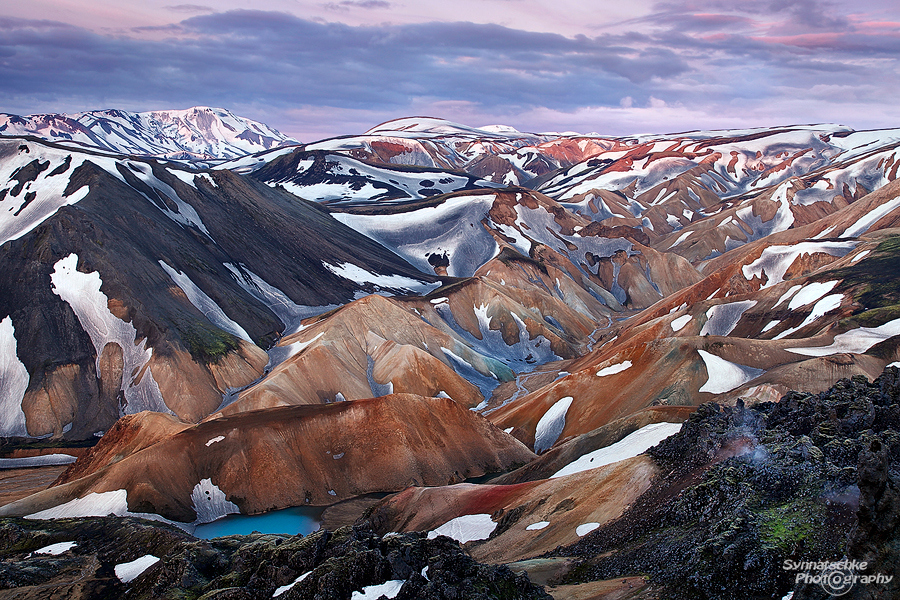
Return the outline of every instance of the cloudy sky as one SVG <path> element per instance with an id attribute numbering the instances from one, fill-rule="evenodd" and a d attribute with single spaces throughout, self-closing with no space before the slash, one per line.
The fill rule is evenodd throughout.
<path id="1" fill-rule="evenodd" d="M 23 114 L 117 108 L 136 111 L 216 105 L 267 123 L 304 141 L 363 131 L 388 119 L 413 115 L 439 116 L 470 125 L 507 124 L 525 131 L 572 131 L 623 134 L 819 122 L 841 123 L 857 128 L 900 127 L 900 8 L 895 0 L 759 0 L 592 1 L 576 0 L 220 0 L 213 6 L 168 0 L 31 0 L 0 5 L 0 112 Z"/>

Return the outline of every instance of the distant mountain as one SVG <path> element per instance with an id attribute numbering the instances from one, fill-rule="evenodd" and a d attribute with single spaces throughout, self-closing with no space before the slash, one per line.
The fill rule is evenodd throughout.
<path id="1" fill-rule="evenodd" d="M 183 110 L 169 110 L 134 113 L 120 110 L 99 110 L 73 114 L 42 114 L 23 116 L 0 113 L 0 135 L 31 135 L 58 142 L 70 141 L 82 145 L 128 155 L 149 156 L 178 160 L 211 160 L 230 159 L 280 146 L 296 144 L 297 141 L 264 124 L 235 115 L 224 108 L 194 107 Z"/>

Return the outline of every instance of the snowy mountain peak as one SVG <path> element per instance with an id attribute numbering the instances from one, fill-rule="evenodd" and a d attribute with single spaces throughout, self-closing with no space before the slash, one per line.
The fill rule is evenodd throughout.
<path id="1" fill-rule="evenodd" d="M 481 138 L 497 136 L 502 137 L 522 137 L 531 134 L 524 134 L 511 127 L 499 125 L 478 128 L 439 118 L 423 116 L 415 116 L 396 119 L 382 123 L 368 130 L 365 135 L 387 135 L 401 137 L 408 137 L 447 136 L 447 135 L 476 137 Z"/>
<path id="2" fill-rule="evenodd" d="M 136 113 L 114 109 L 99 110 L 73 114 L 39 114 L 22 117 L 16 115 L 0 114 L 0 135 L 33 135 L 55 141 L 67 141 L 121 153 L 181 160 L 208 160 L 229 159 L 297 142 L 293 139 L 262 123 L 238 116 L 225 109 L 200 106 L 181 110 L 167 110 Z"/>

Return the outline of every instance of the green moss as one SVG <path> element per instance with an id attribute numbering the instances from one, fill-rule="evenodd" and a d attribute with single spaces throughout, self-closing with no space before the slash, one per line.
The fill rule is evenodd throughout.
<path id="1" fill-rule="evenodd" d="M 887 275 L 900 272 L 900 236 L 893 236 L 880 243 L 871 255 L 851 266 L 824 273 L 822 277 L 832 281 L 835 277 L 843 280 L 839 289 L 844 290 L 854 289 L 853 298 L 867 309 L 887 307 L 900 304 L 900 279 Z"/>
<path id="2" fill-rule="evenodd" d="M 763 543 L 780 549 L 786 552 L 790 552 L 800 544 L 805 545 L 815 531 L 815 523 L 819 521 L 817 508 L 810 503 L 798 502 L 793 502 L 763 510 L 757 514 L 760 518 L 759 529 L 760 538 Z"/>
<path id="3" fill-rule="evenodd" d="M 845 329 L 850 329 L 858 327 L 876 327 L 895 319 L 900 318 L 900 304 L 893 304 L 893 305 L 867 310 L 848 318 L 841 320 L 840 326 Z"/>
<path id="4" fill-rule="evenodd" d="M 206 364 L 218 362 L 223 356 L 239 348 L 238 338 L 229 333 L 210 325 L 206 325 L 195 321 L 190 322 L 181 322 L 176 325 L 182 340 L 186 345 L 194 360 Z"/>

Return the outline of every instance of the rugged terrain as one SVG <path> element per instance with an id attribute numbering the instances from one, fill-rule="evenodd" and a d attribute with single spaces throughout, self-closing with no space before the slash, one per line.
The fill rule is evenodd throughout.
<path id="1" fill-rule="evenodd" d="M 191 527 L 231 513 L 255 514 L 297 505 L 325 506 L 377 492 L 391 494 L 370 511 L 364 528 L 370 538 L 397 531 L 451 533 L 478 561 L 514 565 L 567 594 L 625 594 L 612 577 L 643 593 L 725 598 L 724 594 L 784 594 L 789 588 L 775 561 L 809 552 L 852 553 L 885 534 L 881 517 L 858 513 L 865 536 L 838 539 L 854 522 L 853 493 L 864 506 L 878 485 L 892 486 L 896 399 L 883 369 L 900 360 L 900 155 L 900 130 L 856 131 L 833 124 L 614 138 L 520 132 L 504 127 L 475 128 L 426 117 L 399 118 L 357 135 L 303 145 L 219 108 L 132 114 L 112 112 L 3 118 L 0 143 L 0 426 L 5 460 L 39 446 L 94 446 L 67 458 L 30 458 L 36 470 L 5 478 L 18 491 L 3 497 L 0 515 L 55 517 L 138 515 Z M 726 529 L 759 560 L 708 564 L 670 559 L 722 539 Z M 827 523 L 831 537 L 803 537 L 813 546 L 786 549 L 775 509 Z M 702 507 L 721 504 L 731 520 L 690 521 Z M 690 567 L 709 574 L 708 581 L 674 586 Z M 771 457 L 762 471 L 748 458 L 751 449 Z M 869 417 L 845 422 L 864 397 Z M 811 435 L 826 420 L 830 438 Z M 797 460 L 792 447 L 816 446 Z M 883 554 L 890 541 L 864 551 Z M 816 421 L 802 432 L 792 422 Z M 650 586 L 629 576 L 650 575 Z"/>

